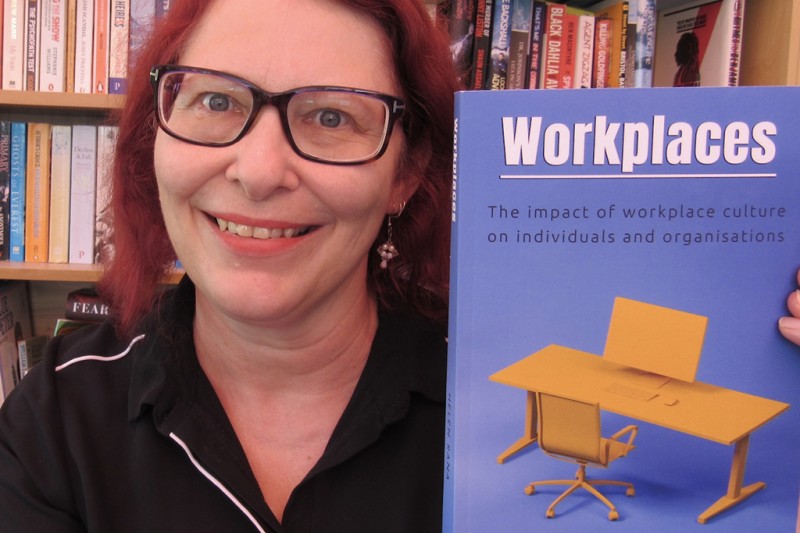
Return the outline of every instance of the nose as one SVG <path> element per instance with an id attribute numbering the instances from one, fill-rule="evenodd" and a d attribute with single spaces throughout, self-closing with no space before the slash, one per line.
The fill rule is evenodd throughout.
<path id="1" fill-rule="evenodd" d="M 294 165 L 301 159 L 294 152 L 282 128 L 278 110 L 272 106 L 263 106 L 246 135 L 236 143 L 227 148 L 233 150 L 234 156 L 226 172 L 228 179 L 239 183 L 248 198 L 252 200 L 262 200 L 278 189 L 294 190 L 300 183 Z"/>

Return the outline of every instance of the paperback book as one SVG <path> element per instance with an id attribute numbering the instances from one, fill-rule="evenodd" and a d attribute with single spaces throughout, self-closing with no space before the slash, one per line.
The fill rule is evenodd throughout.
<path id="1" fill-rule="evenodd" d="M 583 90 L 457 92 L 454 149 L 451 287 L 445 465 L 445 531 L 461 533 L 492 531 L 794 531 L 800 483 L 800 409 L 800 348 L 781 337 L 776 324 L 786 313 L 786 298 L 796 290 L 800 253 L 800 151 L 800 110 L 784 104 L 800 98 L 798 87 L 697 88 L 595 90 L 589 99 Z M 629 481 L 636 487 L 632 498 L 621 487 L 598 487 L 616 506 L 620 519 L 610 522 L 608 507 L 582 488 L 559 503 L 551 520 L 545 510 L 567 487 L 529 485 L 539 480 L 575 480 L 577 466 L 548 457 L 537 444 L 536 391 L 557 394 L 599 405 L 604 437 L 631 423 L 639 427 L 634 450 L 607 469 L 587 469 L 587 478 Z M 605 371 L 629 375 L 632 383 L 605 383 Z M 616 348 L 640 343 L 647 348 L 639 351 Z M 731 499 L 736 505 L 717 513 Z"/>

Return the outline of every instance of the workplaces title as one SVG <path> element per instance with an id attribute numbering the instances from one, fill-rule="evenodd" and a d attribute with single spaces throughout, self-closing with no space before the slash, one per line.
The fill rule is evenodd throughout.
<path id="1" fill-rule="evenodd" d="M 777 126 L 771 121 L 761 121 L 751 125 L 742 121 L 733 121 L 727 124 L 709 121 L 694 125 L 684 121 L 668 122 L 665 115 L 654 115 L 651 122 L 612 122 L 607 116 L 597 115 L 592 122 L 568 124 L 555 122 L 545 126 L 542 117 L 502 117 L 505 164 L 509 166 L 536 166 L 540 161 L 549 166 L 575 165 L 616 166 L 624 173 L 631 173 L 643 165 L 709 165 L 722 162 L 732 165 L 751 163 L 762 165 L 771 163 L 776 155 L 776 146 L 772 138 L 777 135 Z"/>

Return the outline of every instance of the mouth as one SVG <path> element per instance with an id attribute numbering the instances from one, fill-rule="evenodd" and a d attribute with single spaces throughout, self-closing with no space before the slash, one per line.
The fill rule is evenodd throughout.
<path id="1" fill-rule="evenodd" d="M 240 237 L 249 238 L 262 239 L 260 240 L 295 238 L 303 236 L 314 230 L 315 226 L 305 226 L 286 228 L 266 228 L 234 223 L 220 218 L 215 217 L 216 223 L 221 231 L 234 234 Z"/>

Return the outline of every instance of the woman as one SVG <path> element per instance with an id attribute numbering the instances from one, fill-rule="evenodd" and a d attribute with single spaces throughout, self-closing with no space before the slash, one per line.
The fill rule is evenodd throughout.
<path id="1" fill-rule="evenodd" d="M 113 171 L 114 255 L 100 288 L 116 312 L 114 326 L 88 328 L 50 343 L 46 360 L 7 401 L 0 416 L 0 528 L 4 531 L 436 531 L 440 530 L 444 411 L 444 319 L 446 308 L 453 72 L 445 37 L 438 34 L 417 0 L 175 0 L 132 72 Z M 177 289 L 159 298 L 157 280 L 178 258 L 188 274 Z"/>

